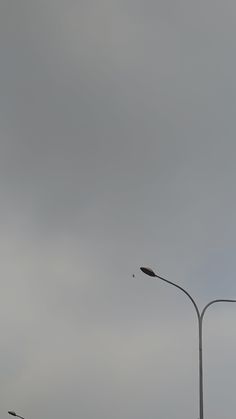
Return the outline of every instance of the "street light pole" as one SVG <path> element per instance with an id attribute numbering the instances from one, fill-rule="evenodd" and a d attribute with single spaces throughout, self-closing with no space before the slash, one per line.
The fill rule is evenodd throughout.
<path id="1" fill-rule="evenodd" d="M 202 334 L 203 327 L 203 321 L 204 315 L 208 307 L 215 303 L 226 302 L 236 302 L 236 300 L 232 299 L 218 299 L 210 301 L 209 303 L 205 305 L 201 312 L 200 311 L 195 301 L 191 295 L 183 288 L 177 284 L 166 279 L 156 274 L 152 269 L 145 267 L 140 267 L 141 271 L 150 277 L 157 278 L 179 289 L 186 294 L 191 301 L 195 309 L 197 315 L 198 323 L 198 327 L 199 359 L 199 419 L 204 419 L 204 412 L 203 389 L 203 332 Z"/>

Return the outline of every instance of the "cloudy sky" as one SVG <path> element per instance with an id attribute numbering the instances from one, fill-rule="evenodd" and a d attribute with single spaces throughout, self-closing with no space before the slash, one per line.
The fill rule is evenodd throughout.
<path id="1" fill-rule="evenodd" d="M 198 365 L 196 316 L 190 302 L 180 292 L 158 281 L 151 281 L 138 270 L 140 265 L 151 266 L 164 276 L 186 288 L 202 307 L 213 298 L 236 298 L 235 252 L 236 248 L 235 140 L 236 126 L 236 5 L 232 0 L 76 0 L 0 0 L 0 184 L 1 208 L 0 355 L 0 416 L 7 419 L 7 410 L 14 409 L 28 419 L 60 419 L 76 417 L 83 419 L 198 419 Z M 236 357 L 236 304 L 222 304 L 209 308 L 204 325 L 205 418 L 210 419 L 235 418 Z"/>

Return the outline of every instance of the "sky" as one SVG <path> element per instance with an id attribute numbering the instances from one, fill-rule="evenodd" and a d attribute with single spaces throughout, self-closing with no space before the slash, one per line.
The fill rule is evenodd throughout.
<path id="1" fill-rule="evenodd" d="M 0 227 L 1 271 L 0 290 L 0 416 L 6 419 L 8 410 L 15 410 L 27 419 L 78 417 L 82 419 L 177 419 L 198 419 L 198 341 L 196 316 L 189 300 L 176 289 L 158 280 L 151 280 L 140 272 L 139 266 L 150 266 L 161 275 L 187 289 L 201 308 L 214 298 L 236 298 L 235 256 L 236 244 L 235 143 L 236 121 L 236 51 L 236 2 L 212 0 L 76 0 L 1 0 L 0 5 Z M 235 417 L 236 357 L 236 305 L 224 303 L 210 307 L 204 319 L 204 383 L 205 419 L 229 419 Z"/>

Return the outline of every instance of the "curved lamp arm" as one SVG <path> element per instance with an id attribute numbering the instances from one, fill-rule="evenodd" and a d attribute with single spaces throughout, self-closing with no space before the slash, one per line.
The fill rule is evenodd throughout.
<path id="1" fill-rule="evenodd" d="M 217 300 L 213 300 L 207 304 L 206 305 L 203 309 L 201 313 L 201 319 L 203 319 L 203 317 L 208 307 L 216 303 L 227 302 L 236 302 L 236 300 L 234 299 L 215 299 Z"/>
<path id="2" fill-rule="evenodd" d="M 191 301 L 196 311 L 198 319 L 199 320 L 201 316 L 200 313 L 199 309 L 195 301 L 191 295 L 183 288 L 177 284 L 166 279 L 156 274 L 152 269 L 145 267 L 140 267 L 140 270 L 147 275 L 152 277 L 160 279 L 165 282 L 181 290 Z"/>

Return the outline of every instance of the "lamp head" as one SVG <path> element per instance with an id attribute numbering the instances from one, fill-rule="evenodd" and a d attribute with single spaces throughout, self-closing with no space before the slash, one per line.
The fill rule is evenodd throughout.
<path id="1" fill-rule="evenodd" d="M 156 277 L 156 275 L 154 271 L 150 268 L 146 267 L 140 267 L 140 270 L 145 274 L 152 277 Z"/>

